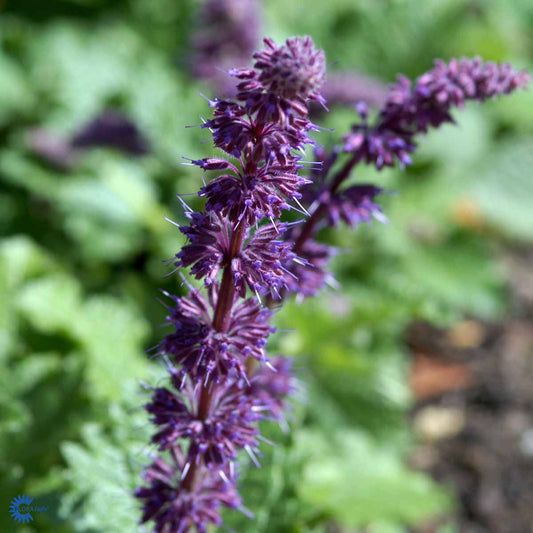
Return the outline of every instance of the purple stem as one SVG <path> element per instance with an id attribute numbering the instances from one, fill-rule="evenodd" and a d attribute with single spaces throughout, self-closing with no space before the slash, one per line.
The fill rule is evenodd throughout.
<path id="1" fill-rule="evenodd" d="M 241 251 L 245 234 L 245 225 L 243 221 L 232 233 L 230 248 L 230 256 L 224 268 L 219 292 L 213 320 L 213 327 L 216 331 L 223 332 L 227 332 L 229 327 L 229 323 L 234 300 L 235 290 L 231 265 L 232 259 L 238 255 Z M 201 421 L 207 419 L 210 413 L 212 400 L 216 385 L 209 377 L 205 382 L 200 385 L 201 389 L 198 410 L 198 417 Z M 201 464 L 192 463 L 182 483 L 182 488 L 189 491 L 195 487 L 197 480 Z"/>

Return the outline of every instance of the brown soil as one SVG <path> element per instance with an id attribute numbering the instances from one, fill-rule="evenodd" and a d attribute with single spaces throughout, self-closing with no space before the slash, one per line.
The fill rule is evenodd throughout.
<path id="1" fill-rule="evenodd" d="M 431 473 L 435 479 L 449 486 L 456 495 L 458 504 L 454 521 L 461 533 L 533 533 L 533 250 L 525 252 L 509 254 L 505 259 L 510 275 L 511 307 L 505 319 L 497 323 L 484 323 L 474 320 L 464 320 L 449 330 L 441 330 L 425 324 L 413 324 L 406 337 L 414 358 L 411 386 L 418 401 L 413 413 L 413 423 L 422 443 L 412 457 L 412 464 Z M 436 523 L 420 530 L 426 533 L 438 530 Z"/>

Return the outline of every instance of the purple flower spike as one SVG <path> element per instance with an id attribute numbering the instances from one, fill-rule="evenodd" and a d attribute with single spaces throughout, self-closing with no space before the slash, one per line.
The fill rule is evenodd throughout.
<path id="1" fill-rule="evenodd" d="M 415 151 L 414 137 L 418 134 L 426 132 L 430 127 L 438 127 L 445 122 L 453 122 L 450 112 L 453 107 L 463 107 L 467 100 L 483 101 L 527 86 L 531 78 L 525 71 L 516 71 L 508 64 L 483 63 L 479 58 L 471 59 L 452 60 L 447 64 L 439 60 L 435 61 L 435 68 L 419 78 L 413 86 L 407 78 L 400 76 L 397 83 L 391 86 L 388 97 L 380 114 L 376 126 L 370 127 L 366 121 L 366 115 L 361 115 L 362 123 L 354 125 L 351 132 L 344 137 L 344 151 L 358 154 L 369 163 L 374 163 L 379 170 L 385 166 L 393 166 L 397 159 L 403 167 L 412 163 L 409 154 Z"/>
<path id="2" fill-rule="evenodd" d="M 209 100 L 214 115 L 202 125 L 212 136 L 214 146 L 229 156 L 189 160 L 191 165 L 217 173 L 198 193 L 205 201 L 204 213 L 187 212 L 190 223 L 179 228 L 189 241 L 171 260 L 177 268 L 189 267 L 191 276 L 203 281 L 205 295 L 191 287 L 187 297 L 168 296 L 172 300 L 166 321 L 172 330 L 157 347 L 170 375 L 170 385 L 153 389 L 146 407 L 157 430 L 152 439 L 160 454 L 145 473 L 146 485 L 135 492 L 143 504 L 143 522 L 153 520 L 157 533 L 204 533 L 221 524 L 220 506 L 243 508 L 235 487 L 234 464 L 243 448 L 257 465 L 260 420 L 274 420 L 283 425 L 287 398 L 295 388 L 290 359 L 267 357 L 265 348 L 270 332 L 271 308 L 293 293 L 298 299 L 315 294 L 325 283 L 334 284 L 327 264 L 336 250 L 316 240 L 317 232 L 327 224 L 335 227 L 341 220 L 353 227 L 373 219 L 386 220 L 376 199 L 383 189 L 372 185 L 343 185 L 355 167 L 363 161 L 379 167 L 410 164 L 416 135 L 451 120 L 450 110 L 469 100 L 483 100 L 527 85 L 528 76 L 503 65 L 466 60 L 436 63 L 436 67 L 413 84 L 401 77 L 389 92 L 374 124 L 370 123 L 367 103 L 356 105 L 360 120 L 331 152 L 316 146 L 314 161 L 302 161 L 306 147 L 314 145 L 309 133 L 318 129 L 308 117 L 308 104 L 316 102 L 324 106 L 325 54 L 315 48 L 310 37 L 296 37 L 279 46 L 267 38 L 263 50 L 255 54 L 253 68 L 231 68 L 228 72 L 236 85 L 235 100 Z M 220 34 L 215 16 L 212 30 L 204 28 L 204 60 L 217 57 L 216 51 L 232 43 L 233 32 Z M 208 0 L 206 10 L 213 14 L 219 6 L 222 14 L 247 0 Z M 308 214 L 302 202 L 312 214 L 301 224 L 280 222 L 285 210 L 294 209 L 304 216 Z M 231 13 L 230 22 L 242 15 L 238 9 Z M 299 174 L 309 164 L 307 178 Z M 245 300 L 248 291 L 256 294 Z M 247 36 L 238 34 L 235 41 Z M 168 455 L 171 463 L 161 458 Z"/>

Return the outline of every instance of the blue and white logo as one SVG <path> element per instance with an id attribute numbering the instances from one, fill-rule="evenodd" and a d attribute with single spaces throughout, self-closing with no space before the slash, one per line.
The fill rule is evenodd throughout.
<path id="1" fill-rule="evenodd" d="M 36 512 L 46 511 L 50 508 L 47 506 L 41 506 L 31 505 L 33 498 L 27 495 L 19 495 L 10 502 L 9 511 L 14 520 L 19 523 L 28 523 L 34 520 L 34 519 L 31 513 Z"/>
<path id="2" fill-rule="evenodd" d="M 33 520 L 33 516 L 31 514 L 26 508 L 29 507 L 33 500 L 33 498 L 29 496 L 25 495 L 19 495 L 11 501 L 9 511 L 14 520 L 20 523 L 27 523 Z"/>

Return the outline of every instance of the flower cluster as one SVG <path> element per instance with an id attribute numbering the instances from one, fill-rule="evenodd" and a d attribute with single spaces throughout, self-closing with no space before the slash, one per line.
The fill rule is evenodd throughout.
<path id="1" fill-rule="evenodd" d="M 286 408 L 286 398 L 294 389 L 294 380 L 291 374 L 291 361 L 283 356 L 272 359 L 272 368 L 260 367 L 250 378 L 249 385 L 245 389 L 238 380 L 229 380 L 214 393 L 213 401 L 214 405 L 213 416 L 203 419 L 200 413 L 200 392 L 188 381 L 183 384 L 177 372 L 170 370 L 172 389 L 154 388 L 151 402 L 145 407 L 152 416 L 152 421 L 162 429 L 152 438 L 161 450 L 166 450 L 168 459 L 157 456 L 143 474 L 146 485 L 135 490 L 135 496 L 143 501 L 143 522 L 154 520 L 156 533 L 186 532 L 193 528 L 202 533 L 207 532 L 207 524 L 222 525 L 219 510 L 220 505 L 239 510 L 251 516 L 244 507 L 235 485 L 237 475 L 233 459 L 240 448 L 245 448 L 255 463 L 259 434 L 256 424 L 259 420 L 284 421 L 283 413 Z M 194 464 L 196 468 L 202 463 L 206 467 L 198 470 L 194 485 L 184 488 L 184 481 Z M 191 442 L 186 454 L 176 439 L 185 438 Z"/>
<path id="2" fill-rule="evenodd" d="M 507 66 L 465 60 L 440 63 L 412 86 L 404 77 L 391 88 L 374 126 L 369 125 L 366 105 L 356 106 L 361 120 L 330 153 L 316 145 L 314 165 L 306 177 L 301 174 L 305 167 L 301 153 L 313 143 L 308 134 L 318 128 L 309 119 L 308 106 L 311 102 L 326 105 L 321 92 L 325 79 L 325 56 L 308 37 L 296 37 L 279 46 L 267 38 L 263 50 L 254 54 L 253 68 L 230 69 L 229 74 L 236 79 L 236 98 L 210 101 L 214 116 L 203 125 L 212 135 L 214 145 L 227 155 L 222 158 L 206 158 L 190 162 L 204 171 L 216 173 L 198 193 L 205 201 L 204 212 L 187 211 L 188 224 L 178 227 L 189 241 L 169 262 L 178 268 L 188 268 L 192 277 L 204 281 L 201 290 L 189 286 L 189 295 L 178 297 L 164 293 L 170 300 L 166 321 L 171 330 L 157 347 L 169 371 L 169 386 L 150 389 L 151 397 L 145 407 L 157 429 L 152 439 L 158 453 L 144 475 L 146 484 L 135 492 L 143 504 L 143 522 L 154 521 L 156 533 L 207 531 L 210 524 L 221 525 L 220 506 L 244 510 L 237 488 L 236 458 L 243 449 L 257 465 L 261 438 L 258 423 L 266 419 L 282 423 L 288 395 L 294 390 L 290 361 L 281 357 L 268 358 L 265 349 L 269 335 L 274 331 L 269 322 L 274 301 L 277 305 L 286 295 L 311 296 L 326 282 L 334 282 L 327 265 L 336 250 L 315 240 L 318 230 L 325 225 L 336 227 L 342 222 L 352 227 L 373 219 L 386 220 L 376 199 L 383 189 L 368 183 L 342 186 L 358 163 L 367 162 L 380 168 L 397 163 L 407 166 L 416 147 L 413 137 L 452 119 L 449 111 L 470 99 L 480 101 L 525 86 L 528 76 Z M 303 223 L 285 223 L 278 219 L 290 209 L 309 216 Z"/>
<path id="3" fill-rule="evenodd" d="M 160 351 L 170 357 L 173 363 L 181 368 L 180 374 L 196 382 L 202 382 L 207 379 L 218 383 L 232 377 L 246 378 L 246 361 L 249 356 L 259 361 L 266 361 L 264 350 L 268 336 L 275 330 L 267 323 L 271 315 L 269 310 L 261 307 L 255 299 L 247 299 L 235 302 L 229 310 L 228 325 L 225 331 L 216 330 L 213 319 L 218 300 L 219 284 L 214 284 L 209 287 L 207 300 L 198 290 L 191 290 L 188 296 L 180 298 L 167 294 L 174 302 L 174 306 L 168 308 L 167 322 L 173 327 L 174 331 L 168 334 L 159 345 Z"/>
<path id="4" fill-rule="evenodd" d="M 221 504 L 230 508 L 241 508 L 242 501 L 234 485 L 226 483 L 221 476 L 208 470 L 204 471 L 193 491 L 181 489 L 180 478 L 176 476 L 176 472 L 183 472 L 186 464 L 179 448 L 175 447 L 169 451 L 170 463 L 159 457 L 155 458 L 153 463 L 144 471 L 143 477 L 148 486 L 139 488 L 135 492 L 135 496 L 143 501 L 143 522 L 154 520 L 154 533 L 185 533 L 193 527 L 200 533 L 208 533 L 207 524 L 221 525 L 222 521 L 218 510 Z"/>
<path id="5" fill-rule="evenodd" d="M 370 124 L 368 106 L 362 102 L 356 105 L 356 110 L 361 120 L 352 126 L 351 131 L 343 137 L 343 144 L 336 147 L 329 153 L 319 147 L 315 152 L 315 159 L 322 164 L 312 174 L 312 182 L 302 190 L 304 202 L 311 206 L 312 215 L 305 226 L 297 230 L 289 237 L 297 242 L 293 250 L 305 263 L 296 265 L 286 264 L 287 268 L 294 274 L 289 289 L 300 296 L 314 295 L 331 277 L 327 269 L 328 260 L 334 250 L 313 240 L 318 229 L 325 225 L 335 226 L 341 221 L 353 227 L 360 223 L 376 219 L 383 222 L 387 221 L 375 199 L 383 190 L 372 185 L 355 185 L 344 189 L 340 188 L 356 166 L 362 162 L 373 165 L 378 169 L 398 163 L 402 168 L 411 164 L 411 156 L 416 149 L 415 137 L 452 120 L 451 112 L 454 107 L 462 108 L 467 100 L 483 101 L 528 86 L 530 76 L 524 71 L 516 71 L 508 64 L 498 64 L 471 59 L 452 60 L 448 64 L 436 60 L 435 68 L 418 78 L 413 85 L 406 77 L 400 77 L 397 83 L 392 85 L 374 124 Z M 334 175 L 332 169 L 342 156 L 346 157 L 345 162 Z"/>
<path id="6" fill-rule="evenodd" d="M 246 226 L 244 238 L 245 245 L 239 253 L 232 256 L 230 230 L 226 219 L 212 211 L 207 213 L 190 213 L 191 225 L 179 228 L 188 237 L 189 241 L 176 256 L 174 263 L 176 267 L 191 267 L 190 272 L 198 279 L 203 279 L 206 286 L 210 287 L 221 270 L 231 262 L 232 271 L 235 287 L 240 297 L 245 297 L 247 287 L 257 295 L 268 291 L 275 297 L 287 285 L 287 271 L 283 265 L 297 260 L 290 243 L 281 238 L 288 228 L 286 223 L 263 225 L 251 234 L 251 228 Z"/>
<path id="7" fill-rule="evenodd" d="M 446 122 L 453 122 L 450 112 L 455 107 L 462 108 L 467 100 L 475 100 L 479 102 L 526 87 L 529 82 L 529 75 L 523 71 L 516 71 L 508 64 L 499 65 L 476 58 L 472 60 L 467 59 L 453 60 L 447 64 L 437 60 L 434 68 L 417 79 L 413 86 L 408 78 L 400 76 L 397 83 L 391 86 L 389 93 L 375 126 L 368 126 L 366 106 L 360 106 L 358 112 L 363 122 L 353 126 L 351 132 L 344 137 L 344 151 L 356 153 L 360 157 L 380 168 L 394 165 L 397 159 L 403 166 L 412 163 L 409 154 L 415 151 L 414 137 L 418 134 L 427 132 L 430 127 L 437 127 Z"/>

